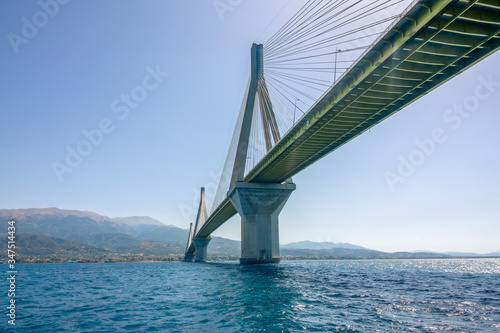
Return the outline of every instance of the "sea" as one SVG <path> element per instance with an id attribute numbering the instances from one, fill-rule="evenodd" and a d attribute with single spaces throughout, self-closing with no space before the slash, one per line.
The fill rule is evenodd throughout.
<path id="1" fill-rule="evenodd" d="M 279 264 L 248 266 L 233 262 L 186 263 L 185 262 L 17 264 L 15 326 L 8 324 L 7 293 L 9 285 L 4 280 L 0 285 L 4 290 L 0 332 L 260 332 L 384 332 L 391 331 L 414 332 L 500 332 L 500 259 L 370 260 L 302 261 L 283 261 Z"/>

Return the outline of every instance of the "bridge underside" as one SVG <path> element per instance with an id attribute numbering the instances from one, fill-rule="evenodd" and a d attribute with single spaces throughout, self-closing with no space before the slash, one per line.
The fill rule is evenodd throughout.
<path id="1" fill-rule="evenodd" d="M 236 209 L 227 197 L 218 207 L 208 219 L 205 224 L 198 233 L 198 237 L 205 238 L 211 235 L 211 233 L 232 217 L 237 214 Z"/>
<path id="2" fill-rule="evenodd" d="M 279 183 L 294 175 L 417 99 L 424 95 L 497 50 L 500 44 L 499 32 L 500 24 L 500 1 L 482 0 L 478 1 L 421 1 L 414 7 L 396 24 L 349 70 L 345 74 L 337 84 L 322 97 L 305 117 L 284 136 L 281 141 L 253 168 L 244 181 L 264 183 Z"/>
<path id="3" fill-rule="evenodd" d="M 496 51 L 500 46 L 500 0 L 437 0 L 421 0 L 404 14 L 401 20 L 396 23 L 338 80 L 336 85 L 329 89 L 300 121 L 282 137 L 279 141 L 245 177 L 245 182 L 268 183 L 281 183 L 414 101 Z M 227 198 L 219 206 L 200 229 L 196 237 L 207 237 L 223 223 L 236 214 L 236 209 Z"/>

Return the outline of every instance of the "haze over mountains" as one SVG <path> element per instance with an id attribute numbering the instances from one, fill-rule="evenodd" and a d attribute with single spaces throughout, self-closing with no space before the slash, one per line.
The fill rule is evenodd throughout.
<path id="1" fill-rule="evenodd" d="M 165 224 L 148 216 L 141 216 L 110 218 L 93 212 L 52 208 L 33 208 L 29 209 L 0 209 L 0 219 L 5 225 L 10 220 L 16 220 L 16 244 L 18 258 L 45 259 L 49 258 L 70 259 L 143 258 L 169 257 L 176 260 L 182 258 L 188 235 L 188 230 Z M 338 243 L 302 241 L 280 245 L 282 258 L 309 258 L 320 259 L 349 258 L 353 259 L 368 258 L 444 258 L 452 256 L 480 256 L 476 254 L 464 253 L 404 252 L 388 253 L 369 249 L 348 243 Z M 227 258 L 237 259 L 240 253 L 240 242 L 218 237 L 213 237 L 208 249 L 209 256 L 222 259 Z M 1 232 L 0 246 L 6 246 L 7 240 L 5 227 Z M 500 253 L 493 253 L 488 256 L 500 256 Z"/>

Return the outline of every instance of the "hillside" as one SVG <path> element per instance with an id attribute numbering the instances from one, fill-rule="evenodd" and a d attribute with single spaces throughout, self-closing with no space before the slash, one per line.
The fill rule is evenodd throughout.
<path id="1" fill-rule="evenodd" d="M 17 252 L 19 259 L 66 258 L 89 259 L 130 258 L 155 258 L 176 256 L 179 260 L 184 252 L 189 231 L 171 225 L 167 225 L 148 216 L 111 218 L 87 211 L 65 210 L 54 208 L 32 209 L 18 209 L 0 210 L 0 222 L 5 223 L 12 219 L 16 221 Z M 238 256 L 240 251 L 239 242 L 213 236 L 212 244 L 209 248 L 209 254 L 223 256 L 231 255 Z M 1 237 L 2 242 L 6 245 L 6 237 Z"/>
<path id="2" fill-rule="evenodd" d="M 28 258 L 35 259 L 68 258 L 80 259 L 85 258 L 102 258 L 107 257 L 112 253 L 108 249 L 79 242 L 71 241 L 59 238 L 54 238 L 36 234 L 24 234 L 16 236 L 16 258 L 19 260 L 23 260 Z M 0 240 L 0 246 L 3 248 L 7 248 L 7 238 L 3 236 Z M 7 252 L 1 251 L 0 258 L 4 261 L 7 257 Z"/>

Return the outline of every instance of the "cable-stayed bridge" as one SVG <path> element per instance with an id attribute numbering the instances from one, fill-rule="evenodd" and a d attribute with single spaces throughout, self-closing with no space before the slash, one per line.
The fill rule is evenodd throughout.
<path id="1" fill-rule="evenodd" d="M 333 1 L 309 0 L 266 44 L 254 44 L 251 49 L 251 72 L 217 193 L 210 213 L 208 213 L 202 188 L 197 220 L 191 228 L 186 250 L 185 261 L 205 261 L 211 233 L 238 212 L 241 216 L 242 263 L 279 263 L 279 241 L 278 216 L 295 186 L 292 180 L 293 176 L 354 138 L 496 51 L 500 46 L 500 0 L 415 0 L 401 13 L 376 20 L 370 15 L 390 9 L 401 1 L 365 1 L 345 0 Z M 373 32 L 381 27 L 385 28 L 382 33 Z"/>

